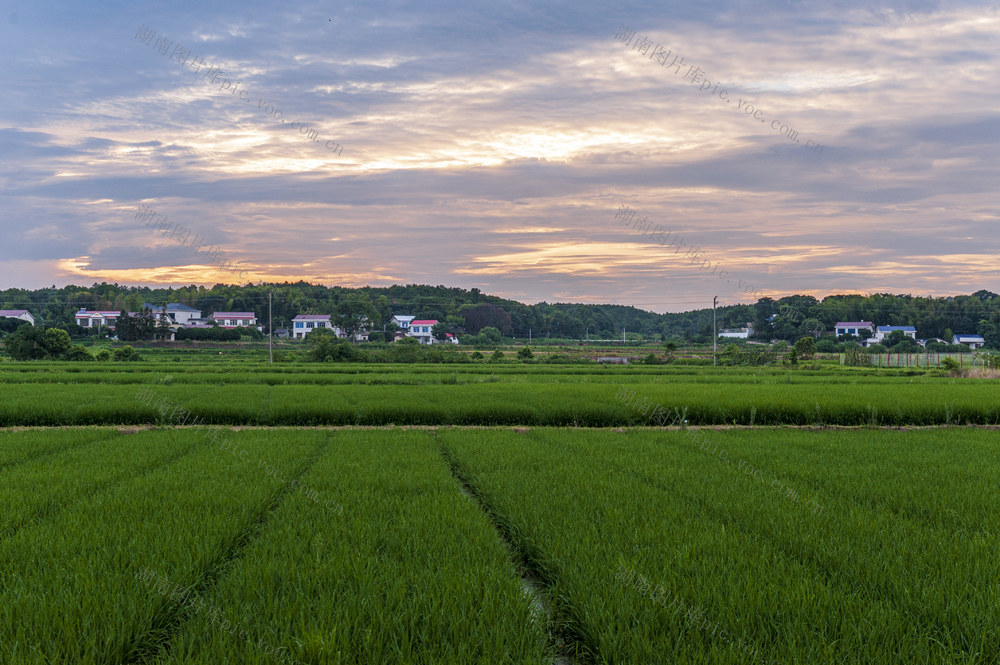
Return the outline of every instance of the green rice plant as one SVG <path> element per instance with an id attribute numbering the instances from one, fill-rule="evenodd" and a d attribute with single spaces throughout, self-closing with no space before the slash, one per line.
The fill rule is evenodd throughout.
<path id="1" fill-rule="evenodd" d="M 133 477 L 59 511 L 44 523 L 28 525 L 0 542 L 0 641 L 5 661 L 27 665 L 60 662 L 101 663 L 137 662 L 153 652 L 174 632 L 181 615 L 177 599 L 151 593 L 136 577 L 144 570 L 155 567 L 180 587 L 209 588 L 225 567 L 230 565 L 282 496 L 289 493 L 288 482 L 302 473 L 323 441 L 320 432 L 289 437 L 267 432 L 227 433 L 228 448 L 201 441 L 194 451 L 170 464 Z M 194 430 L 167 432 L 176 442 L 173 446 L 191 445 Z M 162 435 L 141 433 L 127 437 L 138 448 L 144 438 L 159 439 Z M 106 453 L 97 446 L 91 454 L 107 463 Z M 60 474 L 74 473 L 73 467 L 61 467 Z"/>
<path id="2" fill-rule="evenodd" d="M 341 514 L 313 508 L 303 498 L 290 496 L 276 511 L 258 537 L 210 591 L 205 602 L 220 609 L 234 630 L 224 630 L 203 616 L 186 621 L 159 662 L 177 664 L 235 661 L 255 665 L 275 663 L 551 663 L 545 644 L 544 623 L 535 618 L 508 552 L 474 503 L 461 494 L 428 434 L 413 432 L 337 431 L 327 452 L 303 478 L 344 506 Z"/>
<path id="3" fill-rule="evenodd" d="M 80 431 L 74 430 L 36 430 L 30 431 L 16 430 L 4 431 L 0 430 L 0 469 L 33 460 L 78 446 L 114 436 L 114 432 L 95 430 Z"/>
<path id="4" fill-rule="evenodd" d="M 846 475 L 815 490 L 791 471 L 822 477 L 830 471 L 806 463 L 817 455 L 836 461 L 845 474 L 875 432 L 838 432 L 846 447 L 824 444 L 826 432 L 731 431 L 707 433 L 712 442 L 769 474 L 763 481 L 691 444 L 685 432 L 639 431 L 625 434 L 535 429 L 525 435 L 491 431 L 472 437 L 450 430 L 439 434 L 448 457 L 483 500 L 491 516 L 515 548 L 536 569 L 557 600 L 556 613 L 583 657 L 594 662 L 659 662 L 718 663 L 770 662 L 853 663 L 940 662 L 987 663 L 1000 649 L 1000 639 L 992 628 L 1000 618 L 999 564 L 990 554 L 999 546 L 996 516 L 971 535 L 945 523 L 933 523 L 859 500 L 872 490 Z M 918 455 L 928 454 L 927 474 L 910 500 L 917 509 L 920 495 L 935 495 L 936 510 L 956 512 L 975 504 L 978 516 L 998 512 L 995 492 L 980 498 L 978 483 L 967 490 L 953 483 L 940 492 L 931 471 L 943 459 L 951 460 L 956 480 L 980 462 L 984 438 L 957 454 L 930 441 Z M 897 443 L 871 452 L 874 478 L 887 481 L 882 495 L 912 484 L 896 458 L 908 457 L 902 435 Z M 820 515 L 805 509 L 778 488 L 791 484 L 819 492 L 825 508 Z M 623 580 L 615 570 L 639 571 L 641 583 Z M 988 467 L 995 468 L 997 452 L 988 453 Z"/>

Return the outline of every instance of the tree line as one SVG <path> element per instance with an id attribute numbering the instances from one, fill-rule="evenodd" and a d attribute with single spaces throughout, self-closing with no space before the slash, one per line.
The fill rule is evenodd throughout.
<path id="1" fill-rule="evenodd" d="M 303 281 L 292 283 L 171 287 L 167 288 L 132 287 L 105 283 L 85 287 L 74 285 L 33 290 L 11 289 L 0 291 L 0 309 L 28 309 L 44 327 L 62 328 L 75 337 L 89 333 L 75 324 L 74 314 L 80 309 L 140 312 L 147 301 L 157 308 L 174 301 L 199 309 L 206 316 L 215 311 L 253 311 L 267 333 L 269 293 L 274 329 L 289 328 L 297 314 L 332 314 L 332 322 L 350 335 L 364 330 L 393 332 L 392 316 L 399 314 L 439 320 L 435 335 L 477 336 L 542 340 L 622 339 L 623 330 L 628 341 L 675 341 L 679 343 L 712 343 L 712 307 L 662 315 L 630 306 L 553 303 L 542 302 L 531 305 L 482 293 L 479 289 L 421 285 L 350 288 L 309 284 Z M 722 306 L 716 311 L 717 329 L 753 327 L 752 340 L 793 342 L 802 337 L 829 338 L 837 321 L 870 321 L 878 325 L 913 325 L 920 339 L 940 338 L 950 342 L 952 334 L 981 334 L 990 348 L 1000 349 L 1000 295 L 983 289 L 972 294 L 936 298 L 886 294 L 852 295 L 764 297 L 751 305 Z M 142 337 L 148 336 L 151 320 L 138 321 Z M 0 334 L 11 325 L 0 318 Z M 126 336 L 132 336 L 131 322 L 125 322 Z"/>

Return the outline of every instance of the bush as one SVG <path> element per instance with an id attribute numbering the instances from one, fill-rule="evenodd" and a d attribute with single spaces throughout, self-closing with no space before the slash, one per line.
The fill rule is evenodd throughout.
<path id="1" fill-rule="evenodd" d="M 83 346 L 75 345 L 65 354 L 64 358 L 69 361 L 93 361 L 94 358 Z"/>
<path id="2" fill-rule="evenodd" d="M 523 360 L 529 360 L 533 358 L 533 353 L 529 347 L 523 347 L 517 351 L 517 355 L 518 359 Z"/>
<path id="3" fill-rule="evenodd" d="M 500 349 L 496 349 L 491 356 L 491 362 L 502 362 L 504 359 L 504 353 Z"/>
<path id="4" fill-rule="evenodd" d="M 477 362 L 483 360 L 484 356 L 483 355 L 480 351 L 475 351 L 469 356 L 472 360 Z"/>
<path id="5" fill-rule="evenodd" d="M 662 360 L 653 353 L 652 352 L 643 358 L 642 362 L 649 365 L 657 365 L 662 364 Z"/>
<path id="6" fill-rule="evenodd" d="M 940 367 L 952 373 L 957 373 L 960 369 L 960 363 L 952 357 L 944 357 L 940 363 Z"/>
<path id="7" fill-rule="evenodd" d="M 106 362 L 112 360 L 112 355 L 110 351 L 105 348 L 97 352 L 95 359 L 98 361 Z"/>
<path id="8" fill-rule="evenodd" d="M 369 342 L 382 343 L 386 342 L 386 333 L 379 331 L 374 331 L 369 334 L 367 340 Z"/>
<path id="9" fill-rule="evenodd" d="M 828 336 L 817 341 L 815 346 L 816 352 L 823 353 L 835 353 L 838 347 L 836 339 Z"/>
<path id="10" fill-rule="evenodd" d="M 141 360 L 141 356 L 134 348 L 129 345 L 124 346 L 115 350 L 113 354 L 114 361 L 128 362 Z"/>

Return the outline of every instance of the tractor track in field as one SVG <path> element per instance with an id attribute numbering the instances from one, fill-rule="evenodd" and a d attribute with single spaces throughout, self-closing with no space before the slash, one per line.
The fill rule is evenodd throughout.
<path id="1" fill-rule="evenodd" d="M 525 594 L 531 601 L 535 616 L 546 622 L 550 647 L 558 654 L 553 659 L 552 665 L 590 665 L 595 661 L 587 655 L 595 650 L 588 646 L 583 635 L 573 631 L 569 624 L 559 618 L 564 612 L 553 601 L 553 596 L 541 570 L 535 559 L 516 545 L 509 529 L 504 526 L 503 521 L 476 486 L 468 474 L 444 444 L 439 444 L 440 452 L 463 494 L 476 504 L 496 531 L 498 538 L 507 550 L 521 576 L 520 583 Z"/>
<path id="2" fill-rule="evenodd" d="M 655 426 L 613 425 L 598 427 L 563 425 L 458 425 L 446 424 L 424 425 L 402 424 L 378 425 L 256 425 L 208 423 L 195 425 L 171 425 L 145 423 L 132 425 L 108 424 L 38 426 L 25 426 L 21 425 L 0 427 L 0 432 L 23 432 L 53 430 L 116 430 L 124 435 L 140 431 L 172 429 L 183 430 L 213 427 L 230 429 L 234 431 L 249 430 L 317 430 L 374 431 L 407 430 L 432 432 L 441 429 L 466 430 L 470 431 L 489 430 L 571 429 L 585 431 L 612 431 L 620 433 L 628 431 L 667 431 L 696 430 L 722 431 L 737 430 L 782 430 L 815 432 L 824 431 L 927 431 L 947 429 L 1000 431 L 1000 425 L 996 424 L 878 425 L 789 425 L 688 425 L 684 428 L 677 426 Z"/>
<path id="3" fill-rule="evenodd" d="M 235 562 L 239 560 L 247 546 L 264 530 L 271 514 L 280 506 L 285 497 L 293 491 L 291 483 L 300 478 L 321 458 L 331 441 L 329 436 L 294 472 L 266 502 L 253 518 L 228 540 L 224 542 L 218 557 L 203 570 L 194 584 L 187 586 L 197 595 L 204 596 Z M 160 661 L 171 652 L 171 640 L 180 628 L 191 616 L 192 612 L 181 600 L 171 600 L 155 614 L 152 621 L 133 643 L 124 646 L 123 652 L 114 657 L 105 658 L 103 662 L 115 663 L 119 665 L 137 665 Z"/>
<path id="4" fill-rule="evenodd" d="M 150 473 L 173 463 L 193 451 L 198 443 L 194 443 L 143 468 L 137 469 L 129 469 L 115 476 L 83 488 L 66 496 L 54 497 L 44 503 L 30 514 L 0 531 L 0 540 L 12 537 L 24 528 L 33 524 L 40 524 L 55 515 L 74 500 L 88 500 L 126 481 L 142 477 Z M 103 438 L 96 441 L 106 440 Z"/>

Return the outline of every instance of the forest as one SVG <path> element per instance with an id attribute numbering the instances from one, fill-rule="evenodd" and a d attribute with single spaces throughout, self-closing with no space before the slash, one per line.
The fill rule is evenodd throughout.
<path id="1" fill-rule="evenodd" d="M 75 325 L 74 314 L 80 309 L 140 312 L 145 302 L 158 306 L 175 301 L 201 310 L 205 316 L 215 311 L 253 311 L 267 333 L 269 298 L 274 329 L 288 328 L 296 314 L 317 313 L 334 315 L 338 320 L 375 330 L 391 329 L 391 317 L 399 313 L 442 322 L 437 331 L 474 336 L 485 328 L 496 328 L 506 337 L 542 339 L 626 339 L 710 343 L 713 313 L 710 307 L 685 312 L 659 314 L 630 306 L 599 304 L 538 303 L 530 305 L 482 293 L 479 289 L 421 285 L 351 288 L 300 283 L 197 286 L 154 288 L 102 283 L 88 287 L 71 285 L 33 290 L 11 289 L 0 291 L 0 309 L 28 309 L 42 326 L 63 328 L 75 337 L 87 332 Z M 870 321 L 877 325 L 915 325 L 918 339 L 940 338 L 950 341 L 952 334 L 981 334 L 990 348 L 1000 349 L 1000 295 L 983 289 L 969 295 L 928 298 L 901 294 L 829 295 L 821 300 L 809 295 L 792 295 L 779 298 L 761 297 L 755 304 L 719 307 L 716 312 L 718 330 L 753 326 L 753 339 L 793 341 L 801 337 L 830 335 L 838 321 Z M 16 323 L 9 319 L 0 325 L 0 332 Z"/>

